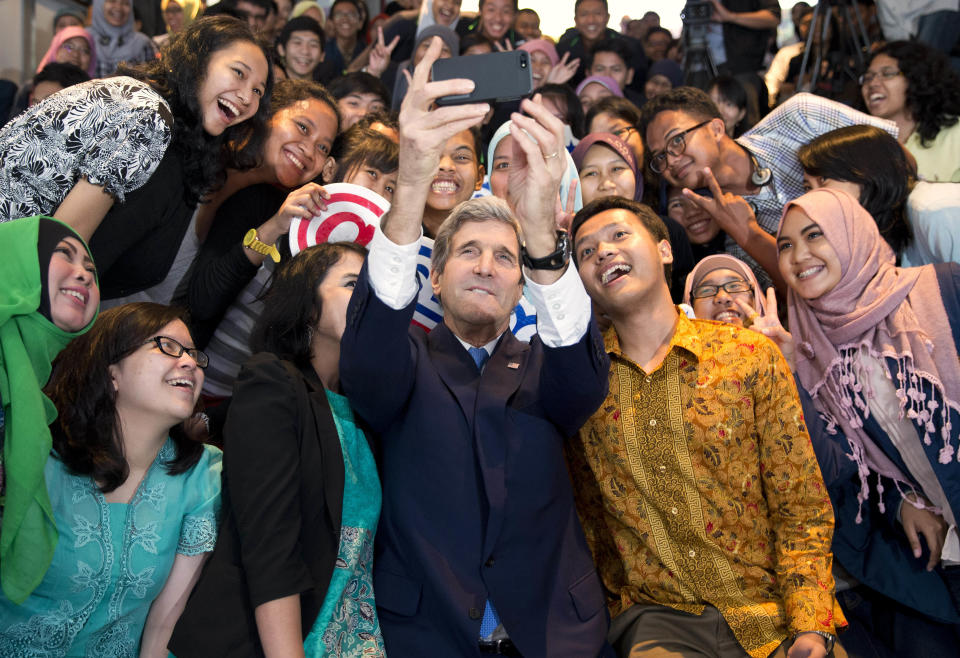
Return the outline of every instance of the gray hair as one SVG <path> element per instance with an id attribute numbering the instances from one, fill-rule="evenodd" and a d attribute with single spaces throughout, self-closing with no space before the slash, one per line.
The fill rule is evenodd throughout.
<path id="1" fill-rule="evenodd" d="M 443 272 L 448 258 L 453 237 L 466 222 L 473 222 L 498 221 L 508 225 L 513 229 L 517 237 L 518 247 L 524 245 L 521 226 L 505 201 L 493 196 L 488 196 L 464 201 L 455 207 L 441 225 L 435 238 L 431 261 L 431 270 L 439 274 Z"/>

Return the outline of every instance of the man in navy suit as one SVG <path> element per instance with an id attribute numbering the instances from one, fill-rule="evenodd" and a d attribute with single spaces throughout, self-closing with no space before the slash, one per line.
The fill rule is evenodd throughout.
<path id="1" fill-rule="evenodd" d="M 510 206 L 495 198 L 474 199 L 458 206 L 437 232 L 430 281 L 444 308 L 444 322 L 428 334 L 410 326 L 417 294 L 415 270 L 424 204 L 440 161 L 441 148 L 450 137 L 482 121 L 487 104 L 428 109 L 439 96 L 469 92 L 474 84 L 467 80 L 428 82 L 430 67 L 441 51 L 437 40 L 415 71 L 400 114 L 400 171 L 394 201 L 370 245 L 370 254 L 349 305 L 341 355 L 341 385 L 356 410 L 380 436 L 383 509 L 376 537 L 374 590 L 387 651 L 391 658 L 434 656 L 521 655 L 530 658 L 593 657 L 611 651 L 604 638 L 609 624 L 603 592 L 576 514 L 561 446 L 604 400 L 609 364 L 580 279 L 567 259 L 566 239 L 556 231 L 554 208 L 564 168 L 562 124 L 538 102 L 524 100 L 521 107 L 529 116 L 514 115 L 515 166 L 510 173 Z M 528 344 L 518 342 L 506 328 L 525 284 L 537 309 L 538 335 Z"/>

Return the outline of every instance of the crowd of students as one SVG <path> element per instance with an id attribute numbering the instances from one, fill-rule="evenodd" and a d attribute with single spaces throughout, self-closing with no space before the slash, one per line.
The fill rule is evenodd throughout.
<path id="1" fill-rule="evenodd" d="M 0 656 L 400 656 L 492 654 L 534 656 L 954 656 L 960 639 L 960 246 L 960 80 L 946 54 L 915 40 L 876 40 L 863 60 L 857 109 L 805 90 L 794 65 L 775 62 L 766 78 L 725 69 L 701 89 L 683 85 L 682 47 L 651 12 L 612 31 L 605 0 L 576 0 L 573 27 L 555 41 L 540 34 L 538 15 L 510 0 L 481 0 L 477 15 L 462 15 L 458 0 L 401 3 L 372 18 L 364 2 L 226 0 L 207 8 L 189 0 L 162 0 L 163 35 L 135 30 L 133 0 L 94 0 L 89 16 L 58 13 L 51 44 L 0 133 Z M 437 108 L 434 99 L 470 88 L 464 81 L 429 82 L 432 62 L 517 48 L 529 53 L 535 90 L 527 99 Z M 291 224 L 329 211 L 332 183 L 356 184 L 391 208 L 366 239 L 293 248 Z M 735 23 L 741 15 L 715 0 L 715 19 Z M 798 38 L 810 27 L 810 7 L 796 7 Z"/>

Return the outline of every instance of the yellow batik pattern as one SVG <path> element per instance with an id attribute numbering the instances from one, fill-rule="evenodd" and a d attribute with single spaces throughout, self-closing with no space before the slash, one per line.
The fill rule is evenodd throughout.
<path id="1" fill-rule="evenodd" d="M 648 374 L 622 353 L 613 327 L 604 336 L 612 360 L 608 398 L 568 449 L 581 518 L 604 583 L 611 594 L 611 612 L 614 616 L 635 603 L 655 603 L 698 614 L 709 603 L 720 611 L 747 653 L 758 658 L 770 655 L 785 639 L 802 630 L 834 631 L 846 623 L 833 597 L 830 545 L 833 527 L 833 513 L 804 423 L 792 375 L 778 349 L 763 335 L 722 323 L 688 319 L 681 314 L 667 356 L 658 368 Z"/>

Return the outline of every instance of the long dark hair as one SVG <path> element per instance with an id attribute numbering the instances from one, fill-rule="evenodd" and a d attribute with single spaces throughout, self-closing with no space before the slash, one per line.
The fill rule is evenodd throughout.
<path id="1" fill-rule="evenodd" d="M 540 93 L 543 98 L 549 98 L 559 105 L 565 107 L 565 117 L 564 122 L 571 127 L 571 132 L 575 138 L 582 139 L 585 134 L 584 114 L 579 100 L 573 90 L 568 85 L 551 83 L 540 86 L 534 93 Z"/>
<path id="2" fill-rule="evenodd" d="M 123 451 L 122 430 L 116 407 L 116 394 L 109 368 L 140 348 L 144 342 L 169 323 L 179 319 L 186 322 L 183 310 L 159 304 L 141 302 L 123 305 L 102 312 L 90 330 L 70 343 L 53 362 L 52 376 L 44 390 L 58 409 L 58 417 L 52 428 L 53 447 L 66 467 L 73 473 L 92 476 L 104 494 L 113 491 L 128 478 L 129 468 Z M 203 451 L 203 444 L 188 439 L 178 426 L 170 432 L 176 448 L 176 458 L 166 463 L 167 472 L 172 475 L 184 473 L 197 463 Z"/>
<path id="3" fill-rule="evenodd" d="M 274 83 L 269 49 L 255 37 L 245 22 L 228 16 L 201 17 L 172 37 L 162 52 L 162 58 L 135 66 L 120 66 L 118 73 L 136 78 L 148 84 L 169 103 L 174 118 L 173 135 L 170 146 L 179 156 L 183 164 L 188 201 L 193 205 L 223 184 L 227 168 L 250 169 L 259 163 L 262 144 L 265 138 L 270 94 Z M 217 137 L 211 136 L 204 130 L 202 111 L 198 98 L 198 91 L 205 79 L 211 55 L 239 41 L 254 43 L 265 56 L 268 72 L 265 91 L 256 113 L 248 120 L 230 127 Z"/>
<path id="4" fill-rule="evenodd" d="M 274 273 L 270 287 L 264 295 L 264 308 L 251 333 L 250 346 L 252 352 L 270 352 L 282 358 L 302 366 L 309 365 L 312 356 L 311 349 L 312 332 L 322 314 L 322 308 L 317 293 L 317 288 L 327 275 L 330 269 L 338 263 L 346 252 L 353 252 L 366 257 L 367 253 L 363 247 L 353 242 L 339 242 L 316 245 L 303 250 L 293 258 L 281 264 Z"/>
<path id="5" fill-rule="evenodd" d="M 876 50 L 871 56 L 869 64 L 879 55 L 883 54 L 894 59 L 907 82 L 906 104 L 916 124 L 916 130 L 924 147 L 929 145 L 942 128 L 954 125 L 960 116 L 960 75 L 952 68 L 948 59 L 943 53 L 918 42 L 906 41 L 893 41 Z M 864 103 L 861 94 L 860 103 Z"/>
<path id="6" fill-rule="evenodd" d="M 903 149 L 896 139 L 880 128 L 867 125 L 856 125 L 833 130 L 818 137 L 799 149 L 798 156 L 803 169 L 809 175 L 854 183 L 860 186 L 859 202 L 876 221 L 881 235 L 899 255 L 912 242 L 913 236 L 906 214 L 907 199 L 915 181 L 915 175 Z"/>

